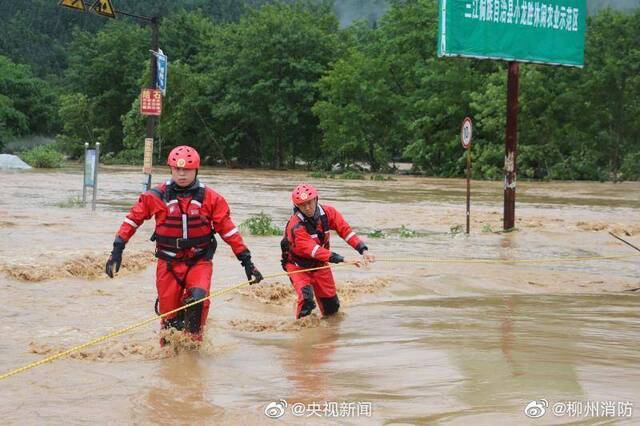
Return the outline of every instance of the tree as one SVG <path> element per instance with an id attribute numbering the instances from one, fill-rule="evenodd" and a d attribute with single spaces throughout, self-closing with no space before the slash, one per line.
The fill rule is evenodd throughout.
<path id="1" fill-rule="evenodd" d="M 66 91 L 85 95 L 89 101 L 87 121 L 87 126 L 94 130 L 94 135 L 103 145 L 104 153 L 121 151 L 123 135 L 121 117 L 129 110 L 134 99 L 138 97 L 143 83 L 141 77 L 148 68 L 149 54 L 148 50 L 149 32 L 133 24 L 115 21 L 108 23 L 98 34 L 76 31 L 70 47 L 69 66 L 65 73 L 65 87 Z"/>
<path id="2" fill-rule="evenodd" d="M 17 136 L 34 133 L 39 134 L 48 134 L 56 129 L 57 123 L 56 117 L 57 99 L 49 85 L 44 81 L 34 76 L 29 66 L 16 64 L 4 56 L 0 56 L 0 131 L 5 139 L 12 136 Z"/>

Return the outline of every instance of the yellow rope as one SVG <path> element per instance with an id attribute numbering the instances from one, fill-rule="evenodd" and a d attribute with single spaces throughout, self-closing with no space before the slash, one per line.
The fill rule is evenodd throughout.
<path id="1" fill-rule="evenodd" d="M 253 281 L 245 281 L 240 283 L 212 293 L 207 297 L 180 307 L 171 311 L 152 317 L 102 336 L 53 355 L 0 375 L 0 381 L 39 366 L 46 364 L 70 354 L 105 341 L 114 337 L 121 335 L 155 321 L 161 319 L 206 300 L 215 298 L 249 285 Z M 464 264 L 485 263 L 505 264 L 514 263 L 549 263 L 620 259 L 640 256 L 635 254 L 633 255 L 601 256 L 552 259 L 452 259 L 403 258 L 379 258 L 375 260 L 381 262 L 406 263 L 460 263 Z M 266 279 L 340 266 L 346 264 L 334 264 L 291 272 L 286 272 L 269 275 L 262 277 Z"/>
<path id="2" fill-rule="evenodd" d="M 73 347 L 64 351 L 31 363 L 19 368 L 10 371 L 4 374 L 0 375 L 0 381 L 31 369 L 51 362 L 83 349 L 100 343 L 117 336 L 121 335 L 155 321 L 161 319 L 206 300 L 218 297 L 251 284 L 254 281 L 245 281 L 212 293 L 205 298 L 193 302 L 168 312 L 141 321 L 124 328 L 117 330 L 79 345 Z M 272 278 L 306 272 L 344 265 L 344 264 L 337 265 L 333 264 L 314 268 L 310 268 L 291 272 L 285 272 L 264 276 L 263 279 L 267 279 Z"/>
<path id="3" fill-rule="evenodd" d="M 480 258 L 472 259 L 439 259 L 417 258 L 376 258 L 376 262 L 405 263 L 422 263 L 426 264 L 431 263 L 441 263 L 472 264 L 476 264 L 480 263 L 491 264 L 532 263 L 556 263 L 575 262 L 597 260 L 605 260 L 631 258 L 640 256 L 640 254 L 632 254 L 628 255 L 600 256 L 584 257 L 541 259 L 484 259 Z"/>

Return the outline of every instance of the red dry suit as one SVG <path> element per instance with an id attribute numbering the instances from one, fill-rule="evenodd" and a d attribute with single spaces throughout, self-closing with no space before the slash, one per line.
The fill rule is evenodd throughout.
<path id="1" fill-rule="evenodd" d="M 156 278 L 158 297 L 156 310 L 160 314 L 168 312 L 190 302 L 192 298 L 199 299 L 208 296 L 212 278 L 212 259 L 216 246 L 216 240 L 214 234 L 218 233 L 237 255 L 248 250 L 237 228 L 231 219 L 229 206 L 224 198 L 215 191 L 196 180 L 187 190 L 180 190 L 169 181 L 141 194 L 138 201 L 128 213 L 117 234 L 125 243 L 131 238 L 141 224 L 153 216 L 156 223 L 155 231 L 152 240 L 156 242 L 156 255 L 158 259 Z M 164 319 L 161 326 L 184 329 L 200 338 L 207 318 L 210 300 L 202 302 Z M 196 316 L 189 321 L 188 315 Z"/>
<path id="2" fill-rule="evenodd" d="M 335 230 L 338 235 L 361 254 L 368 248 L 355 233 L 339 212 L 334 207 L 324 204 L 318 204 L 316 215 L 312 218 L 307 218 L 296 208 L 288 222 L 285 231 L 285 237 L 282 242 L 283 256 L 283 267 L 290 272 L 327 265 L 332 255 L 330 248 L 330 231 Z M 340 307 L 332 272 L 330 268 L 313 271 L 296 273 L 289 275 L 292 284 L 298 296 L 296 319 L 310 314 L 315 307 L 314 296 L 318 301 L 323 315 L 330 315 L 337 312 Z"/>

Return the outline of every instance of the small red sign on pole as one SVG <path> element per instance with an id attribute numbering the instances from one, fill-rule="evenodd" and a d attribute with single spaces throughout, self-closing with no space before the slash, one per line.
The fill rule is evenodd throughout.
<path id="1" fill-rule="evenodd" d="M 162 109 L 162 95 L 160 90 L 156 89 L 143 88 L 141 92 L 140 99 L 140 112 L 142 115 L 153 116 L 160 116 Z"/>

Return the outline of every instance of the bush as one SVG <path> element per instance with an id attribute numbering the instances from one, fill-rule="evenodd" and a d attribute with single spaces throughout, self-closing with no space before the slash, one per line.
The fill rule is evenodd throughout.
<path id="1" fill-rule="evenodd" d="M 380 174 L 375 174 L 370 176 L 370 180 L 377 181 L 394 181 L 395 179 L 391 176 L 387 176 Z"/>
<path id="2" fill-rule="evenodd" d="M 383 231 L 381 230 L 374 230 L 368 233 L 368 235 L 369 237 L 374 238 L 385 238 L 385 235 Z"/>
<path id="3" fill-rule="evenodd" d="M 364 179 L 364 175 L 362 173 L 355 171 L 346 171 L 339 176 L 343 179 L 356 180 L 360 180 Z"/>
<path id="4" fill-rule="evenodd" d="M 74 196 L 67 199 L 66 201 L 62 201 L 55 203 L 55 206 L 61 208 L 72 208 L 83 207 L 84 205 L 82 198 L 78 196 Z"/>
<path id="5" fill-rule="evenodd" d="M 312 178 L 331 179 L 332 179 L 336 178 L 335 173 L 329 172 L 318 171 L 314 171 L 308 174 L 308 176 Z"/>
<path id="6" fill-rule="evenodd" d="M 240 226 L 243 231 L 248 231 L 251 235 L 258 236 L 263 236 L 282 235 L 283 231 L 274 225 L 273 225 L 271 216 L 270 216 L 262 212 L 261 213 L 248 219 L 243 222 Z"/>
<path id="7" fill-rule="evenodd" d="M 621 175 L 622 180 L 640 180 L 640 152 L 627 154 L 624 158 L 622 165 L 620 169 Z"/>
<path id="8" fill-rule="evenodd" d="M 406 225 L 401 225 L 400 231 L 399 232 L 399 236 L 402 238 L 413 238 L 417 236 L 417 232 L 406 227 L 404 226 Z"/>
<path id="9" fill-rule="evenodd" d="M 23 152 L 21 156 L 23 160 L 33 167 L 36 168 L 59 168 L 63 166 L 64 162 L 64 156 L 54 148 L 51 146 L 46 146 L 42 145 L 27 151 Z"/>

